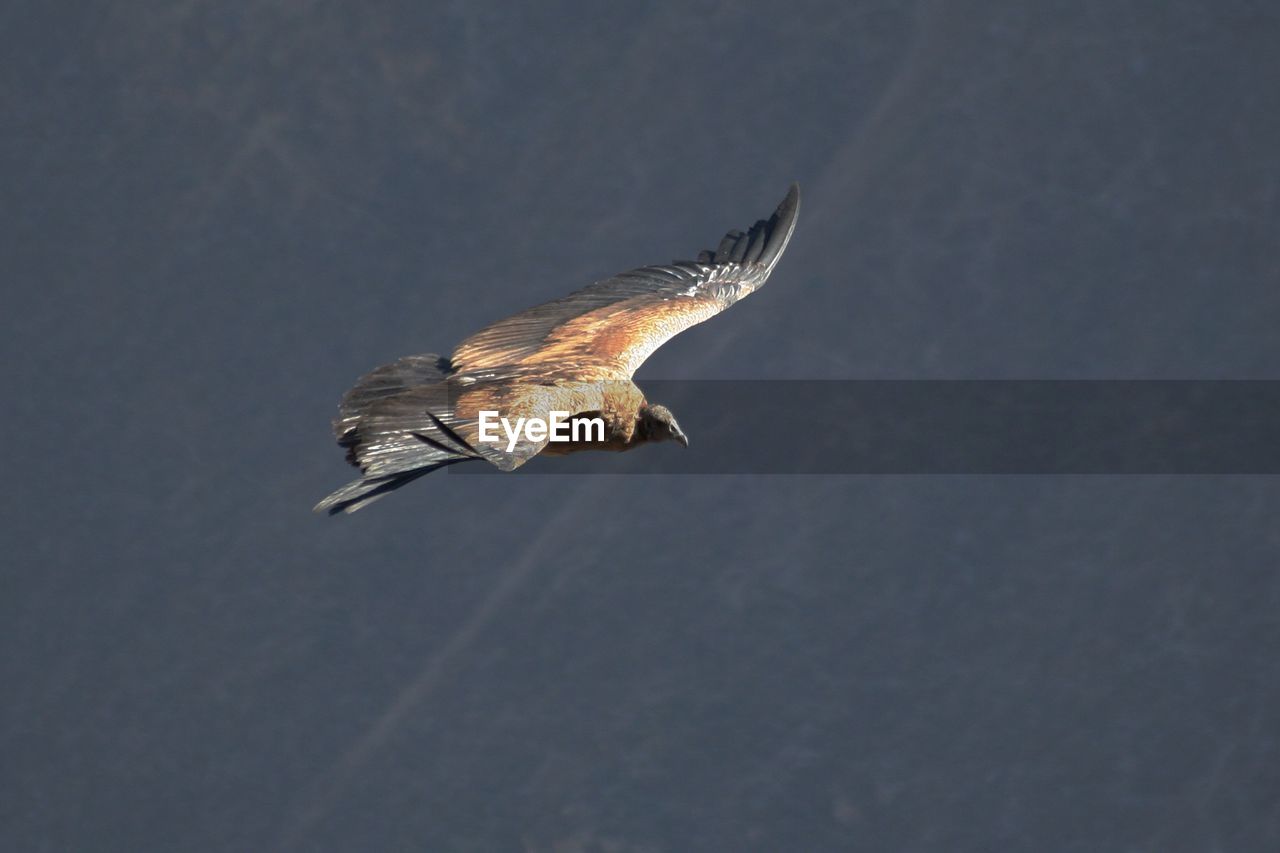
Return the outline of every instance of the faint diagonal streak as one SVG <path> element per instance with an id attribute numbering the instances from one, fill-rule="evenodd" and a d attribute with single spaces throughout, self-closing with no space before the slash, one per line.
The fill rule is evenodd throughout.
<path id="1" fill-rule="evenodd" d="M 343 755 L 330 771 L 300 798 L 295 817 L 281 835 L 277 848 L 283 850 L 296 849 L 343 789 L 353 772 L 374 752 L 386 742 L 409 713 L 434 690 L 452 660 L 468 648 L 483 632 L 535 569 L 547 546 L 561 526 L 575 515 L 578 506 L 588 497 L 602 490 L 610 478 L 600 479 L 573 495 L 523 552 L 518 560 L 504 572 L 498 584 L 471 616 L 431 658 L 378 719 Z M 711 349 L 686 364 L 692 374 L 701 365 L 709 362 L 740 336 L 738 331 L 727 327 L 718 340 L 712 340 Z M 573 571 L 572 566 L 563 566 L 559 575 L 567 575 Z"/>
<path id="2" fill-rule="evenodd" d="M 558 530 L 573 517 L 584 499 L 602 490 L 610 482 L 608 477 L 598 479 L 566 501 L 514 564 L 504 571 L 498 584 L 473 613 L 428 661 L 410 683 L 396 697 L 384 713 L 353 744 L 326 775 L 319 780 L 300 798 L 295 817 L 282 833 L 276 848 L 282 850 L 296 849 L 340 793 L 354 771 L 388 740 L 407 715 L 434 690 L 452 660 L 468 648 L 483 632 L 534 570 Z M 738 334 L 729 328 L 722 337 L 721 346 L 689 362 L 692 371 L 701 363 L 711 361 L 711 352 L 718 353 Z M 563 567 L 562 574 L 568 574 L 572 567 Z"/>
<path id="3" fill-rule="evenodd" d="M 822 196 L 818 200 L 819 205 L 823 204 L 823 198 L 840 199 L 847 203 L 861 195 L 864 182 L 877 172 L 883 151 L 878 149 L 883 127 L 892 121 L 899 106 L 910 103 L 923 71 L 922 67 L 941 29 L 939 18 L 942 7 L 932 0 L 921 0 L 915 7 L 915 24 L 910 44 L 892 75 L 850 139 L 829 158 L 820 180 L 815 182 L 821 189 Z M 816 226 L 808 230 L 821 232 L 823 222 L 833 219 L 822 214 L 822 208 L 814 207 L 810 215 Z"/>
<path id="4" fill-rule="evenodd" d="M 461 654 L 489 627 L 494 617 L 523 585 L 527 578 L 538 566 L 550 542 L 555 541 L 559 529 L 575 515 L 583 500 L 601 490 L 607 481 L 603 480 L 575 493 L 546 524 L 539 535 L 524 549 L 519 558 L 503 572 L 498 583 L 480 605 L 427 662 L 413 679 L 395 698 L 378 719 L 360 736 L 327 773 L 300 797 L 295 816 L 282 833 L 276 848 L 282 850 L 295 849 L 341 793 L 352 774 L 375 752 L 385 744 L 411 711 L 432 693 L 454 659 Z"/>

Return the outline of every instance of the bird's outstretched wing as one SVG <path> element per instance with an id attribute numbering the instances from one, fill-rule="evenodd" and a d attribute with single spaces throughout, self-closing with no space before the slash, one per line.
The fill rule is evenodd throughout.
<path id="1" fill-rule="evenodd" d="M 715 251 L 703 251 L 696 260 L 639 268 L 598 282 L 558 300 L 539 305 L 484 328 L 462 341 L 449 360 L 459 378 L 563 377 L 579 381 L 625 381 L 661 345 L 680 332 L 714 316 L 763 285 L 785 249 L 795 227 L 799 205 L 799 188 L 794 184 L 770 219 L 757 221 L 748 231 L 730 230 Z"/>
<path id="2" fill-rule="evenodd" d="M 794 186 L 770 219 L 758 222 L 745 233 L 730 230 L 716 251 L 703 251 L 696 260 L 641 268 L 601 281 L 559 300 L 541 305 L 489 326 L 463 341 L 450 360 L 431 354 L 404 358 L 366 374 L 343 398 L 334 428 L 340 445 L 347 449 L 348 461 L 361 469 L 361 478 L 334 492 L 315 507 L 319 512 L 351 512 L 431 471 L 460 462 L 483 460 L 508 471 L 540 452 L 547 441 L 521 438 L 506 446 L 495 446 L 481 439 L 479 417 L 490 409 L 512 419 L 539 417 L 546 420 L 553 410 L 572 413 L 605 412 L 616 402 L 613 393 L 638 393 L 629 378 L 651 353 L 677 333 L 717 314 L 763 284 L 784 251 L 794 229 L 799 205 L 799 189 Z"/>

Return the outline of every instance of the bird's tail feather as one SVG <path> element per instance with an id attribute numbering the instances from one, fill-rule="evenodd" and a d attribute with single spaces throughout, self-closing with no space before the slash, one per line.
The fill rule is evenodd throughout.
<path id="1" fill-rule="evenodd" d="M 383 495 L 437 469 L 459 462 L 483 458 L 455 429 L 450 391 L 445 381 L 448 361 L 433 355 L 407 357 L 366 374 L 343 398 L 334 428 L 340 445 L 347 449 L 347 461 L 361 469 L 363 477 L 335 491 L 314 507 L 316 512 L 355 512 Z"/>
<path id="2" fill-rule="evenodd" d="M 344 394 L 339 407 L 339 416 L 333 423 L 336 438 L 340 441 L 355 427 L 361 416 L 380 401 L 412 389 L 444 382 L 451 367 L 448 360 L 435 354 L 424 354 L 404 357 L 392 363 L 380 366 L 359 379 L 351 389 Z"/>
<path id="3" fill-rule="evenodd" d="M 344 512 L 349 514 L 370 504 L 386 494 L 438 469 L 454 463 L 467 460 L 460 458 L 441 462 L 411 471 L 377 477 L 362 477 L 333 492 L 313 508 L 315 512 L 333 515 Z"/>

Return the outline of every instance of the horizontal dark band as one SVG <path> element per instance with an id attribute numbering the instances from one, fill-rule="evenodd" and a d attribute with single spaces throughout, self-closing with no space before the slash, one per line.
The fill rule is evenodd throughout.
<path id="1" fill-rule="evenodd" d="M 1154 381 L 1019 380 L 1015 381 L 787 381 L 639 381 L 649 401 L 669 407 L 692 442 L 687 450 L 671 443 L 642 447 L 626 453 L 585 453 L 533 460 L 519 471 L 530 473 L 853 474 L 1280 474 L 1280 381 L 1248 380 Z M 454 466 L 449 474 L 469 475 L 493 470 L 486 464 Z"/>

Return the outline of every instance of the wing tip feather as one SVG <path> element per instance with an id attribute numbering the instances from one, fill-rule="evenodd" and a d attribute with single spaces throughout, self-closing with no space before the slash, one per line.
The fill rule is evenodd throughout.
<path id="1" fill-rule="evenodd" d="M 800 190 L 798 182 L 792 182 L 786 195 L 768 221 L 768 236 L 762 249 L 758 262 L 771 270 L 785 250 L 795 230 L 800 206 Z"/>
<path id="2" fill-rule="evenodd" d="M 792 182 L 787 194 L 768 220 L 759 220 L 744 233 L 740 228 L 728 231 L 715 251 L 705 250 L 698 255 L 700 262 L 720 263 L 760 265 L 770 272 L 784 251 L 795 229 L 800 203 L 800 192 L 798 183 Z"/>

